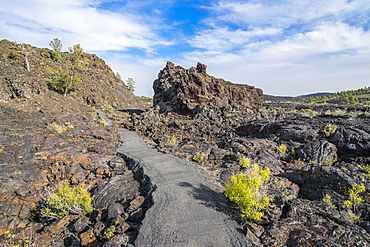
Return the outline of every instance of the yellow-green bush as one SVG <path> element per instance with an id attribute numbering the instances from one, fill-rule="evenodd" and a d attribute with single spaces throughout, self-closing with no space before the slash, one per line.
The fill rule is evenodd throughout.
<path id="1" fill-rule="evenodd" d="M 316 116 L 317 114 L 317 112 L 313 110 L 309 109 L 301 109 L 302 116 L 311 118 Z"/>
<path id="2" fill-rule="evenodd" d="M 61 125 L 57 123 L 53 122 L 54 123 L 50 123 L 47 128 L 51 131 L 55 133 L 59 133 L 59 134 L 64 132 L 68 130 L 69 129 L 73 129 L 74 127 L 73 125 L 69 124 L 67 126 L 63 124 Z"/>
<path id="3" fill-rule="evenodd" d="M 225 183 L 226 188 L 225 195 L 232 201 L 236 203 L 241 211 L 241 216 L 251 219 L 256 220 L 260 220 L 264 214 L 262 211 L 271 205 L 272 199 L 266 196 L 265 189 L 264 185 L 269 181 L 270 177 L 270 170 L 268 169 L 261 170 L 257 164 L 251 164 L 247 166 L 247 171 L 243 174 L 238 174 L 231 177 L 230 180 Z"/>
<path id="4" fill-rule="evenodd" d="M 6 230 L 4 233 L 5 240 L 4 238 L 3 243 L 0 243 L 0 247 L 30 247 L 37 246 L 37 244 L 35 242 L 36 240 L 33 233 L 31 231 L 30 234 L 27 236 L 19 236 L 19 235 L 15 233 L 11 233 L 11 231 L 10 230 Z"/>
<path id="5" fill-rule="evenodd" d="M 251 160 L 248 158 L 241 158 L 239 162 L 239 165 L 244 168 L 248 167 L 251 163 Z"/>
<path id="6" fill-rule="evenodd" d="M 64 125 L 60 125 L 54 122 L 52 124 L 51 122 L 48 126 L 48 129 L 53 132 L 60 133 L 61 133 L 67 130 L 67 129 Z"/>
<path id="7" fill-rule="evenodd" d="M 331 196 L 327 194 L 326 194 L 324 198 L 321 200 L 326 203 L 331 207 L 334 209 L 337 209 L 337 207 L 332 203 Z"/>
<path id="8" fill-rule="evenodd" d="M 363 202 L 364 202 L 364 199 L 359 195 L 366 190 L 365 186 L 362 182 L 362 184 L 357 184 L 357 183 L 351 186 L 353 187 L 348 191 L 349 200 L 344 201 L 345 206 L 347 207 L 349 211 L 348 212 L 349 214 L 354 220 L 359 221 L 360 219 L 356 214 L 357 210 L 357 206 Z"/>
<path id="9" fill-rule="evenodd" d="M 107 239 L 111 239 L 114 235 L 116 231 L 117 230 L 115 226 L 111 226 L 105 230 L 104 233 L 104 234 Z"/>
<path id="10" fill-rule="evenodd" d="M 283 144 L 279 146 L 279 151 L 281 155 L 284 155 L 285 154 L 287 150 L 287 146 L 284 144 Z"/>
<path id="11" fill-rule="evenodd" d="M 349 189 L 348 195 L 353 205 L 357 205 L 363 202 L 364 200 L 360 197 L 360 193 L 364 192 L 366 189 L 364 184 L 363 183 L 361 184 L 354 184 L 350 190 Z"/>
<path id="12" fill-rule="evenodd" d="M 105 119 L 103 118 L 99 120 L 99 124 L 103 126 L 106 126 L 107 124 Z"/>
<path id="13" fill-rule="evenodd" d="M 324 131 L 325 136 L 328 136 L 326 137 L 330 136 L 330 135 L 335 133 L 338 128 L 338 126 L 334 125 L 326 125 L 323 131 Z"/>
<path id="14" fill-rule="evenodd" d="M 368 180 L 370 180 L 370 165 L 365 165 L 364 168 L 366 171 L 366 172 L 363 176 Z M 0 151 L 1 153 L 1 148 Z"/>
<path id="15" fill-rule="evenodd" d="M 40 210 L 46 215 L 54 217 L 63 216 L 70 214 L 82 214 L 84 215 L 93 211 L 94 209 L 91 204 L 93 199 L 90 194 L 84 189 L 83 184 L 75 187 L 71 187 L 68 181 L 62 181 L 59 185 L 47 199 L 46 202 L 46 208 Z"/>
<path id="16" fill-rule="evenodd" d="M 175 147 L 178 143 L 178 140 L 174 134 L 170 135 L 166 141 L 166 143 L 170 145 L 175 145 Z"/>
<path id="17" fill-rule="evenodd" d="M 207 156 L 208 155 L 202 152 L 196 152 L 196 153 L 193 157 L 192 159 L 194 159 L 192 160 L 198 163 L 204 163 L 205 160 Z"/>

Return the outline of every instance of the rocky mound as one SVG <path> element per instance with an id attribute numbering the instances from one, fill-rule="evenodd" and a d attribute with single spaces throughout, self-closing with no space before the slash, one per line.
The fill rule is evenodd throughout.
<path id="1" fill-rule="evenodd" d="M 83 111 L 93 106 L 100 107 L 127 106 L 127 104 L 137 104 L 141 103 L 120 79 L 116 78 L 113 72 L 102 59 L 92 54 L 83 53 L 82 58 L 88 61 L 88 69 L 80 72 L 82 83 L 76 85 L 75 89 L 65 97 L 54 90 L 48 85 L 51 79 L 51 75 L 47 71 L 46 66 L 56 69 L 66 67 L 68 57 L 68 53 L 63 53 L 62 61 L 57 62 L 52 59 L 52 50 L 45 48 L 39 48 L 23 44 L 19 44 L 5 40 L 0 40 L 0 103 L 4 103 L 11 107 L 31 112 L 40 110 L 55 111 L 68 111 L 72 112 L 79 111 Z"/>
<path id="2" fill-rule="evenodd" d="M 249 111 L 256 111 L 261 107 L 263 96 L 263 90 L 244 84 L 234 84 L 228 81 L 216 78 L 207 74 L 206 69 L 206 65 L 198 63 L 196 67 L 192 67 L 189 69 L 185 69 L 179 66 L 175 66 L 172 62 L 167 62 L 166 67 L 160 71 L 158 78 L 153 82 L 154 96 L 154 106 L 158 106 L 161 112 L 174 112 L 182 114 L 190 115 L 195 113 L 197 108 L 202 105 L 207 105 L 214 109 L 219 109 L 228 106 L 240 106 Z"/>

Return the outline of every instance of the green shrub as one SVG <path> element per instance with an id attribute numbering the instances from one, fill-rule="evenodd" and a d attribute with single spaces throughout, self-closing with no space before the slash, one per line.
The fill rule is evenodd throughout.
<path id="1" fill-rule="evenodd" d="M 23 236 L 19 236 L 19 235 L 15 233 L 11 233 L 10 230 L 6 230 L 4 233 L 4 237 L 5 237 L 4 241 L 1 245 L 0 243 L 0 247 L 30 247 L 37 246 L 37 244 L 35 242 L 36 240 L 33 233 L 31 231 L 30 234 L 28 236 L 24 236 L 22 233 Z"/>
<path id="2" fill-rule="evenodd" d="M 90 194 L 90 193 L 85 190 L 82 184 L 78 186 L 74 187 L 70 186 L 68 181 L 62 181 L 59 185 L 47 199 L 46 202 L 46 208 L 40 210 L 47 215 L 53 217 L 58 217 L 67 215 L 72 214 L 80 214 L 84 215 L 93 211 L 94 210 L 91 204 L 93 199 Z"/>
<path id="3" fill-rule="evenodd" d="M 75 128 L 72 124 L 68 124 L 67 126 L 63 124 L 64 125 L 61 125 L 57 123 L 53 122 L 54 123 L 50 123 L 47 128 L 51 131 L 55 133 L 61 133 L 67 131 L 68 129 L 72 129 Z"/>
<path id="4" fill-rule="evenodd" d="M 174 134 L 170 135 L 166 141 L 167 144 L 172 145 L 176 145 L 174 146 L 178 145 L 178 140 Z"/>
<path id="5" fill-rule="evenodd" d="M 57 133 L 61 133 L 67 130 L 66 126 L 58 124 L 54 122 L 52 124 L 51 122 L 48 126 L 48 129 L 53 132 Z"/>
<path id="6" fill-rule="evenodd" d="M 362 182 L 362 184 L 354 184 L 350 190 L 349 189 L 348 195 L 350 199 L 351 203 L 352 202 L 354 206 L 355 205 L 361 204 L 364 200 L 360 197 L 360 194 L 366 190 L 365 186 Z"/>
<path id="7" fill-rule="evenodd" d="M 104 234 L 107 239 L 111 239 L 114 235 L 116 231 L 116 227 L 115 226 L 111 226 L 105 230 L 104 233 Z"/>
<path id="8" fill-rule="evenodd" d="M 103 118 L 99 120 L 99 124 L 103 126 L 106 126 L 107 124 L 105 119 Z"/>
<path id="9" fill-rule="evenodd" d="M 338 160 L 335 159 L 331 159 L 333 160 L 328 160 L 323 163 L 320 164 L 324 165 L 332 165 Z"/>
<path id="10" fill-rule="evenodd" d="M 364 168 L 366 171 L 367 172 L 363 175 L 365 179 L 366 178 L 368 180 L 370 180 L 370 165 L 365 165 Z"/>
<path id="11" fill-rule="evenodd" d="M 284 144 L 283 144 L 279 146 L 279 151 L 281 155 L 284 155 L 285 154 L 287 150 L 287 146 Z"/>
<path id="12" fill-rule="evenodd" d="M 134 92 L 136 87 L 135 84 L 135 82 L 133 78 L 128 78 L 127 81 L 127 87 L 129 91 Z"/>
<path id="13" fill-rule="evenodd" d="M 202 152 L 196 152 L 196 153 L 193 157 L 192 159 L 194 159 L 192 160 L 198 163 L 204 163 L 205 160 L 207 156 L 208 155 Z"/>
<path id="14" fill-rule="evenodd" d="M 283 201 L 287 201 L 294 198 L 294 195 L 288 190 L 290 189 L 285 188 L 281 193 L 281 198 Z"/>
<path id="15" fill-rule="evenodd" d="M 326 125 L 323 131 L 324 131 L 325 136 L 327 137 L 336 132 L 338 128 L 338 126 L 332 125 Z"/>
<path id="16" fill-rule="evenodd" d="M 302 116 L 311 118 L 317 115 L 317 112 L 313 110 L 309 109 L 301 109 Z"/>
<path id="17" fill-rule="evenodd" d="M 326 196 L 321 200 L 323 201 L 328 204 L 328 205 L 334 209 L 337 209 L 337 207 L 333 204 L 331 200 L 331 196 L 327 194 L 328 195 L 324 195 Z"/>
<path id="18" fill-rule="evenodd" d="M 241 158 L 239 162 L 239 165 L 244 168 L 248 167 L 251 163 L 251 160 L 248 158 Z"/>
<path id="19" fill-rule="evenodd" d="M 49 46 L 53 49 L 52 58 L 55 61 L 60 62 L 62 61 L 62 57 L 61 50 L 63 46 L 62 47 L 62 43 L 58 38 L 54 38 L 49 44 Z"/>
<path id="20" fill-rule="evenodd" d="M 364 199 L 359 195 L 366 190 L 365 186 L 362 182 L 362 184 L 358 184 L 356 182 L 348 192 L 349 200 L 344 201 L 345 206 L 349 209 L 348 213 L 354 220 L 359 221 L 360 219 L 356 214 L 357 210 L 357 206 L 363 202 L 364 202 Z"/>
<path id="21" fill-rule="evenodd" d="M 348 113 L 344 110 L 340 109 L 334 109 L 336 110 L 331 110 L 333 111 L 329 110 L 325 111 L 325 115 L 331 115 L 335 116 L 344 115 Z"/>
<path id="22" fill-rule="evenodd" d="M 264 214 L 262 211 L 271 205 L 272 199 L 264 195 L 266 192 L 264 186 L 269 180 L 270 170 L 268 169 L 261 170 L 257 164 L 251 164 L 247 167 L 247 171 L 243 174 L 238 174 L 231 177 L 230 180 L 225 183 L 226 187 L 225 195 L 233 202 L 237 203 L 238 207 L 241 211 L 241 216 L 254 220 L 260 220 Z"/>

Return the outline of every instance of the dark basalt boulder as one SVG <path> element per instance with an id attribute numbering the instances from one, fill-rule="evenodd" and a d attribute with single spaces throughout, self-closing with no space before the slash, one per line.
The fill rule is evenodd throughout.
<path id="1" fill-rule="evenodd" d="M 297 198 L 287 203 L 285 213 L 280 219 L 276 221 L 266 230 L 261 238 L 264 246 L 368 246 L 370 240 L 369 236 L 363 228 L 353 223 L 353 219 L 349 217 L 345 209 L 334 209 L 327 204 L 321 201 L 310 201 Z"/>
<path id="2" fill-rule="evenodd" d="M 263 98 L 263 90 L 244 84 L 234 84 L 228 81 L 211 76 L 206 73 L 206 65 L 198 63 L 197 67 L 192 67 L 189 69 L 185 69 L 179 66 L 175 66 L 172 62 L 167 62 L 166 67 L 160 71 L 158 78 L 153 82 L 154 96 L 154 106 L 159 108 L 161 112 L 173 112 L 190 115 L 195 114 L 194 110 L 200 105 L 207 105 L 216 110 L 231 105 L 244 107 L 248 111 L 256 111 L 261 107 Z"/>
<path id="3" fill-rule="evenodd" d="M 297 148 L 296 152 L 298 156 L 301 160 L 304 160 L 312 163 L 312 162 L 320 164 L 331 163 L 337 160 L 337 149 L 335 145 L 325 140 L 319 140 L 321 141 L 317 141 L 305 144 Z"/>
<path id="4" fill-rule="evenodd" d="M 116 202 L 123 203 L 128 200 L 132 200 L 136 192 L 132 190 L 130 185 L 133 183 L 137 183 L 132 176 L 126 175 L 118 175 L 111 178 L 107 181 L 99 185 L 92 193 L 94 197 L 94 201 L 93 204 L 94 208 L 101 209 L 106 208 L 112 204 Z"/>
<path id="5" fill-rule="evenodd" d="M 370 134 L 363 130 L 356 128 L 346 128 L 340 127 L 334 134 L 330 136 L 329 141 L 333 143 L 337 146 L 338 150 L 338 154 L 341 159 L 347 161 L 351 161 L 351 160 L 361 156 L 368 157 L 370 156 Z"/>

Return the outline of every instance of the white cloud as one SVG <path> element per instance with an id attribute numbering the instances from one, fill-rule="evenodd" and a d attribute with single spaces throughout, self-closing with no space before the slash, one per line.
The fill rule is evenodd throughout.
<path id="1" fill-rule="evenodd" d="M 119 72 L 123 80 L 125 81 L 129 78 L 133 78 L 135 82 L 136 87 L 135 94 L 141 96 L 153 96 L 152 84 L 155 79 L 157 79 L 158 72 L 166 66 L 166 60 L 162 58 L 145 59 L 141 59 L 136 56 L 131 56 L 126 54 L 110 52 L 98 52 L 98 56 L 103 58 L 106 62 L 112 69 L 115 73 Z"/>
<path id="2" fill-rule="evenodd" d="M 102 1 L 86 0 L 79 1 L 75 0 L 54 1 L 38 0 L 14 0 L 12 1 L 2 1 L 0 5 L 2 20 L 0 35 L 3 37 L 15 37 L 21 41 L 31 42 L 37 45 L 46 45 L 41 43 L 56 37 L 70 44 L 79 43 L 86 49 L 96 51 L 125 49 L 129 47 L 134 47 L 151 51 L 153 46 L 164 43 L 161 38 L 157 37 L 148 25 L 139 21 L 144 21 L 137 16 L 129 13 L 114 13 L 109 11 L 96 9 L 94 6 Z"/>
<path id="3" fill-rule="evenodd" d="M 283 59 L 292 59 L 292 56 L 298 58 L 302 58 L 306 56 L 316 56 L 317 54 L 336 53 L 342 53 L 350 50 L 355 53 L 361 52 L 370 51 L 370 32 L 366 32 L 361 28 L 355 28 L 343 23 L 326 23 L 316 27 L 316 29 L 310 32 L 297 34 L 284 40 L 268 45 L 260 50 L 262 53 L 277 54 Z"/>
<path id="4" fill-rule="evenodd" d="M 258 25 L 268 25 L 272 26 L 285 27 L 295 23 L 309 22 L 314 21 L 320 18 L 327 17 L 334 18 L 346 16 L 350 12 L 363 12 L 370 9 L 370 7 L 367 0 L 356 0 L 352 1 L 342 0 L 303 0 L 263 1 L 230 1 L 222 0 L 213 6 L 213 10 L 217 13 L 220 20 L 234 23 L 238 25 L 245 25 L 249 26 Z"/>
<path id="5" fill-rule="evenodd" d="M 192 40 L 188 41 L 193 47 L 198 48 L 209 50 L 225 51 L 235 49 L 240 49 L 253 38 L 260 36 L 266 36 L 275 35 L 282 31 L 281 29 L 275 28 L 258 28 L 251 30 L 245 31 L 241 29 L 231 30 L 227 27 L 221 27 L 202 31 L 201 33 Z"/>
<path id="6" fill-rule="evenodd" d="M 189 42 L 198 50 L 184 56 L 185 64 L 200 62 L 208 64 L 208 72 L 218 77 L 222 77 L 231 81 L 250 84 L 264 89 L 267 94 L 294 95 L 320 91 L 336 91 L 364 87 L 370 84 L 370 37 L 369 24 L 370 6 L 366 0 L 356 0 L 348 2 L 344 0 L 327 1 L 317 0 L 253 1 L 228 1 L 224 0 L 213 6 L 214 15 L 203 22 L 207 27 Z M 234 29 L 230 30 L 231 25 Z"/>

